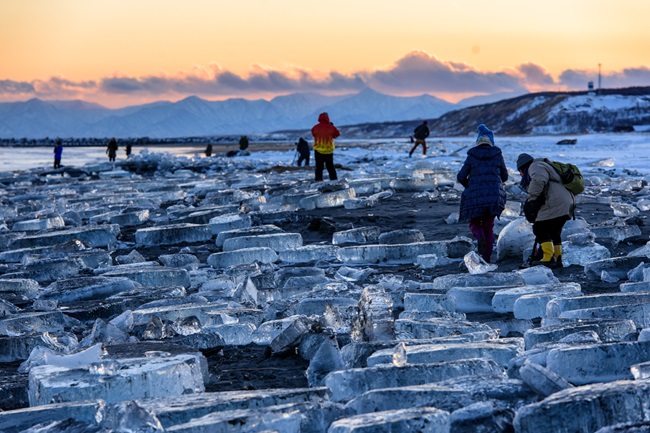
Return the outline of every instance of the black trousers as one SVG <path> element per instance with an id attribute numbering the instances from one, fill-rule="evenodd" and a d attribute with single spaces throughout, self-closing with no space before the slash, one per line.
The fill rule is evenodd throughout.
<path id="1" fill-rule="evenodd" d="M 301 166 L 303 161 L 305 162 L 305 166 L 309 166 L 310 157 L 310 153 L 308 152 L 306 153 L 299 153 L 299 157 L 297 161 L 297 166 Z"/>
<path id="2" fill-rule="evenodd" d="M 334 165 L 333 158 L 333 154 L 324 154 L 314 151 L 315 157 L 315 181 L 323 181 L 323 170 L 326 166 L 329 176 L 329 180 L 337 180 L 337 174 Z"/>
<path id="3" fill-rule="evenodd" d="M 533 225 L 533 232 L 538 243 L 549 242 L 553 242 L 554 245 L 562 245 L 561 234 L 563 227 L 570 218 L 568 215 L 548 220 L 536 222 Z"/>

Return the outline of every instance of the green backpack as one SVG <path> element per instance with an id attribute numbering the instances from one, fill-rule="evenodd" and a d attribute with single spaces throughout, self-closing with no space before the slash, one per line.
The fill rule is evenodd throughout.
<path id="1" fill-rule="evenodd" d="M 565 163 L 544 159 L 544 161 L 554 168 L 559 175 L 562 181 L 562 184 L 571 192 L 575 195 L 582 193 L 585 189 L 583 176 L 577 166 L 569 163 Z"/>

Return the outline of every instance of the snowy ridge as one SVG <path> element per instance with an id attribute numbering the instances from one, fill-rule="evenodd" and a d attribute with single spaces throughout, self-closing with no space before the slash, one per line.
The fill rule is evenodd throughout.
<path id="1" fill-rule="evenodd" d="M 547 101 L 547 98 L 543 96 L 539 97 L 536 97 L 530 100 L 528 104 L 524 105 L 510 115 L 505 119 L 508 121 L 512 121 L 530 111 L 534 108 L 542 104 Z"/>
<path id="2" fill-rule="evenodd" d="M 533 127 L 533 133 L 569 133 L 585 131 L 604 130 L 610 130 L 617 127 L 635 126 L 643 126 L 650 123 L 650 97 L 646 95 L 631 96 L 617 95 L 581 95 L 572 98 L 568 98 L 558 104 L 548 112 L 546 124 Z"/>
<path id="3" fill-rule="evenodd" d="M 431 124 L 432 133 L 443 136 L 464 135 L 474 131 L 476 124 L 481 122 L 490 125 L 491 129 L 502 135 L 533 134 L 575 134 L 589 132 L 611 132 L 623 127 L 641 126 L 650 124 L 650 87 L 621 89 L 605 89 L 596 94 L 589 94 L 585 92 L 547 92 L 527 95 L 490 104 L 467 108 L 445 114 Z"/>
<path id="4" fill-rule="evenodd" d="M 34 99 L 24 102 L 0 103 L 0 138 L 89 137 L 150 137 L 154 138 L 267 133 L 278 130 L 311 128 L 322 110 L 330 112 L 337 125 L 419 118 L 435 118 L 457 106 L 432 96 L 404 97 L 389 96 L 367 89 L 357 94 L 333 97 L 314 94 L 296 94 L 278 97 L 271 100 L 249 100 L 238 98 L 221 101 L 209 101 L 194 96 L 175 102 L 163 101 L 149 104 L 118 109 L 111 109 L 78 101 L 45 101 Z"/>
<path id="5" fill-rule="evenodd" d="M 469 102 L 462 101 L 455 105 L 428 95 L 413 97 L 394 97 L 366 89 L 354 95 L 326 96 L 315 94 L 296 94 L 277 97 L 269 101 L 263 100 L 230 99 L 223 101 L 209 101 L 196 97 L 189 97 L 177 102 L 164 101 L 114 110 L 80 101 L 43 101 L 36 99 L 23 102 L 0 103 L 0 138 L 23 138 L 68 137 L 72 138 L 105 137 L 129 138 L 140 137 L 163 138 L 257 134 L 282 132 L 297 136 L 307 134 L 320 112 L 327 111 L 344 136 L 352 138 L 408 137 L 423 118 L 429 120 L 433 136 L 455 136 L 473 134 L 478 123 L 485 123 L 501 135 L 552 134 L 573 134 L 589 132 L 611 132 L 621 128 L 647 130 L 650 123 L 650 87 L 620 89 L 601 89 L 597 95 L 584 92 L 547 92 L 524 95 L 492 103 L 461 108 Z"/>
<path id="6" fill-rule="evenodd" d="M 431 135 L 443 137 L 474 135 L 477 124 L 484 123 L 500 135 L 559 134 L 577 134 L 599 132 L 615 132 L 620 128 L 632 127 L 638 131 L 647 131 L 650 124 L 650 87 L 620 89 L 602 89 L 599 94 L 590 95 L 585 92 L 545 92 L 525 95 L 492 103 L 469 107 L 449 112 L 430 122 Z M 389 122 L 353 125 L 342 129 L 342 135 L 356 138 L 367 137 L 409 137 L 419 122 L 413 120 L 404 122 Z"/>

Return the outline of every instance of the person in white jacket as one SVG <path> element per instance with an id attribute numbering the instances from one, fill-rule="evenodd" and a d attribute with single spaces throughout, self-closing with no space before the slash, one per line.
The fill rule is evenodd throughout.
<path id="1" fill-rule="evenodd" d="M 535 238 L 541 249 L 541 258 L 537 257 L 532 264 L 537 265 L 543 265 L 554 268 L 562 268 L 562 245 L 561 234 L 564 224 L 574 215 L 575 205 L 575 197 L 563 184 L 559 175 L 555 169 L 542 158 L 533 158 L 530 154 L 523 153 L 518 156 L 517 163 L 517 168 L 522 178 L 520 185 L 528 194 L 524 207 L 525 216 L 533 225 L 533 231 Z"/>

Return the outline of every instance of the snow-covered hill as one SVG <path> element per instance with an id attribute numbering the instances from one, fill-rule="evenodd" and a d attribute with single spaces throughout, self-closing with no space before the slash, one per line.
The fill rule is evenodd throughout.
<path id="1" fill-rule="evenodd" d="M 650 131 L 650 87 L 637 87 L 620 89 L 603 89 L 597 94 L 590 94 L 586 92 L 549 92 L 529 94 L 489 104 L 479 105 L 451 111 L 430 122 L 431 134 L 435 136 L 455 136 L 475 134 L 477 124 L 484 123 L 500 135 L 555 134 L 578 134 L 588 132 L 608 132 L 633 129 L 637 131 Z M 343 128 L 342 135 L 350 137 L 409 137 L 419 122 L 415 121 L 400 122 L 368 123 Z"/>
<path id="2" fill-rule="evenodd" d="M 642 88 L 612 89 L 603 89 L 597 94 L 590 94 L 586 92 L 549 92 L 526 95 L 490 104 L 472 107 L 448 113 L 442 116 L 431 125 L 433 133 L 437 135 L 462 135 L 475 130 L 477 124 L 486 122 L 494 131 L 509 135 L 534 134 L 574 134 L 588 132 L 601 132 L 614 131 L 620 128 L 643 127 L 650 124 L 650 87 Z"/>

